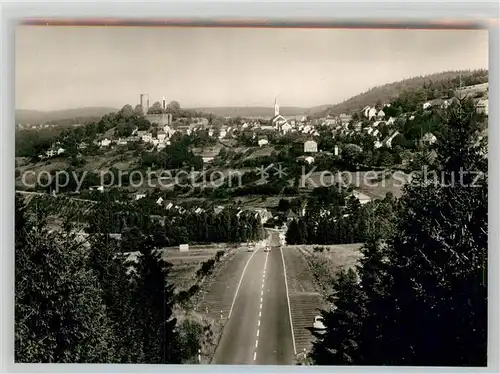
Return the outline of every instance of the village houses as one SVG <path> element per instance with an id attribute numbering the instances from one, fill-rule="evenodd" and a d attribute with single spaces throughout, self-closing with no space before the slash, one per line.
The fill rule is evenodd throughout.
<path id="1" fill-rule="evenodd" d="M 314 153 L 318 152 L 317 146 L 317 142 L 313 140 L 306 140 L 308 141 L 304 142 L 304 153 Z"/>

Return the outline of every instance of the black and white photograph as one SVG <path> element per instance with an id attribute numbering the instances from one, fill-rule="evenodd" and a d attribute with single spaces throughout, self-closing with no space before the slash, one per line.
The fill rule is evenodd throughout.
<path id="1" fill-rule="evenodd" d="M 104 363 L 127 364 L 484 367 L 488 366 L 488 95 L 489 77 L 488 30 L 479 28 L 259 27 L 232 27 L 91 22 L 79 24 L 34 21 L 15 27 L 15 182 L 14 357 L 16 363 Z"/>

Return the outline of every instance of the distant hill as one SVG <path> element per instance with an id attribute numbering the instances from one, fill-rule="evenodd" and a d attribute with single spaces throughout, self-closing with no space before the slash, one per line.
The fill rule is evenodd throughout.
<path id="1" fill-rule="evenodd" d="M 425 76 L 415 77 L 375 87 L 365 92 L 355 96 L 341 103 L 330 105 L 323 105 L 310 108 L 298 107 L 280 107 L 280 113 L 285 116 L 311 115 L 321 117 L 329 114 L 338 115 L 344 112 L 350 112 L 361 109 L 367 105 L 375 105 L 377 101 L 386 103 L 397 97 L 404 91 L 412 91 L 420 89 L 425 85 L 435 87 L 439 91 L 458 88 L 459 77 L 465 86 L 488 82 L 488 70 L 463 71 L 448 71 Z M 87 119 L 94 120 L 112 112 L 116 112 L 120 109 L 105 107 L 86 107 L 48 112 L 28 110 L 16 110 L 16 124 L 37 124 L 65 120 L 81 122 Z M 274 107 L 200 107 L 196 108 L 188 108 L 188 110 L 223 117 L 254 117 L 271 118 L 274 114 Z"/>
<path id="2" fill-rule="evenodd" d="M 235 117 L 239 116 L 244 117 L 258 117 L 269 118 L 273 117 L 274 113 L 274 107 L 202 107 L 198 108 L 188 108 L 197 112 L 210 113 L 218 116 L 225 117 Z M 309 113 L 310 109 L 309 108 L 293 107 L 280 107 L 280 114 L 287 116 L 294 116 L 301 115 Z"/>
<path id="3" fill-rule="evenodd" d="M 426 85 L 430 85 L 435 86 L 438 90 L 443 89 L 453 89 L 457 87 L 460 79 L 465 86 L 488 82 L 488 70 L 465 70 L 463 71 L 450 71 L 432 74 L 431 75 L 414 77 L 397 82 L 390 83 L 380 86 L 375 87 L 365 92 L 355 96 L 343 102 L 334 105 L 311 108 L 311 112 L 318 116 L 324 116 L 328 114 L 337 115 L 354 111 L 359 110 L 368 105 L 374 106 L 379 99 L 383 103 L 387 103 L 398 96 L 404 91 L 413 91 L 421 89 Z"/>
<path id="4" fill-rule="evenodd" d="M 55 111 L 44 111 L 26 110 L 20 109 L 15 111 L 15 116 L 16 124 L 39 124 L 56 121 L 74 119 L 80 121 L 86 118 L 98 118 L 108 113 L 119 111 L 115 108 L 103 107 L 85 107 L 83 108 L 79 108 Z"/>

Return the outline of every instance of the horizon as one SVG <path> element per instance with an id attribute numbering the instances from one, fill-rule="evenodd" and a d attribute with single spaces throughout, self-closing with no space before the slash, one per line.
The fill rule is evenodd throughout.
<path id="1" fill-rule="evenodd" d="M 16 34 L 16 110 L 28 110 L 45 112 L 93 107 L 120 108 L 127 104 L 138 105 L 140 93 L 149 94 L 150 105 L 166 96 L 168 101 L 177 100 L 183 108 L 252 107 L 272 108 L 276 96 L 281 107 L 308 108 L 337 104 L 376 87 L 414 77 L 429 75 L 446 71 L 488 69 L 488 32 L 484 30 L 423 30 L 265 29 L 167 28 L 18 26 Z M 347 76 L 345 70 L 353 71 Z"/>

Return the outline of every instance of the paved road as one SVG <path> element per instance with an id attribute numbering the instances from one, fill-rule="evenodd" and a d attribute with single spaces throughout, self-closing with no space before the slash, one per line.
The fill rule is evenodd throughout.
<path id="1" fill-rule="evenodd" d="M 272 247 L 271 252 L 265 252 L 261 249 L 257 250 L 249 260 L 236 295 L 230 317 L 227 322 L 213 360 L 213 364 L 246 364 L 269 365 L 285 365 L 293 363 L 294 353 L 294 346 L 289 311 L 282 254 L 279 247 Z"/>

